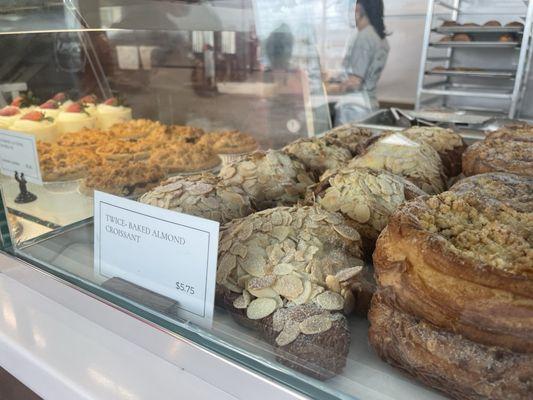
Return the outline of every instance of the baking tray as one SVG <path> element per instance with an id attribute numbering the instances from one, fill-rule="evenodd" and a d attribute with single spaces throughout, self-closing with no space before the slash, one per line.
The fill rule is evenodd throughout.
<path id="1" fill-rule="evenodd" d="M 468 42 L 452 41 L 447 42 L 437 42 L 431 43 L 431 46 L 436 47 L 443 47 L 472 48 L 512 48 L 517 47 L 521 44 L 516 41 L 510 42 L 488 41 L 474 41 Z"/>
<path id="2" fill-rule="evenodd" d="M 458 26 L 454 27 L 438 27 L 433 29 L 434 32 L 445 34 L 464 33 L 484 34 L 485 33 L 523 33 L 524 27 L 486 27 L 482 26 L 478 27 L 471 27 Z"/>
<path id="3" fill-rule="evenodd" d="M 430 70 L 425 72 L 428 75 L 444 76 L 459 77 L 470 77 L 493 78 L 515 78 L 515 71 L 509 70 L 493 70 L 471 71 L 447 70 L 440 70 L 436 71 Z"/>

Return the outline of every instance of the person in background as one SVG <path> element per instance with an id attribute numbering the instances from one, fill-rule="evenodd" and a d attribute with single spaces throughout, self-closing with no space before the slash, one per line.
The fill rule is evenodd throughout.
<path id="1" fill-rule="evenodd" d="M 376 94 L 377 85 L 387 61 L 390 48 L 386 38 L 387 34 L 384 22 L 384 9 L 383 0 L 356 0 L 355 17 L 356 27 L 358 31 L 357 36 L 348 46 L 342 63 L 343 71 L 338 77 L 326 78 L 326 87 L 328 94 L 337 99 L 334 122 L 335 126 L 359 120 L 370 113 L 377 110 L 379 106 Z"/>

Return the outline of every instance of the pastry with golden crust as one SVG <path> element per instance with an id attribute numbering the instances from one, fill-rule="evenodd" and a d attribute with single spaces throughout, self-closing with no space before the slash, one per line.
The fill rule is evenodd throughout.
<path id="1" fill-rule="evenodd" d="M 348 149 L 351 153 L 353 157 L 364 151 L 366 142 L 373 136 L 372 131 L 360 127 L 352 123 L 351 124 L 347 124 L 334 128 L 326 133 L 323 138 L 327 143 Z"/>
<path id="2" fill-rule="evenodd" d="M 383 360 L 411 375 L 428 385 L 443 392 L 451 398 L 461 400 L 479 400 L 483 399 L 504 400 L 521 400 L 531 398 L 533 386 L 533 353 L 515 353 L 503 348 L 483 345 L 467 339 L 460 335 L 451 333 L 436 327 L 430 323 L 408 314 L 394 307 L 383 291 L 374 296 L 369 314 L 371 325 L 369 331 L 369 339 L 372 346 Z"/>
<path id="3" fill-rule="evenodd" d="M 324 138 L 302 138 L 291 143 L 283 148 L 284 152 L 294 157 L 304 164 L 309 170 L 315 173 L 319 176 L 327 170 L 332 170 L 340 168 L 346 165 L 352 158 L 351 152 L 347 149 L 333 144 L 329 144 Z"/>
<path id="4" fill-rule="evenodd" d="M 453 177 L 459 175 L 462 171 L 462 155 L 468 146 L 460 135 L 451 130 L 438 127 L 413 127 L 402 132 L 403 135 L 414 141 L 428 143 L 439 155 L 443 165 L 445 174 L 449 177 Z"/>
<path id="5" fill-rule="evenodd" d="M 496 20 L 489 20 L 491 21 L 487 21 L 483 26 L 488 27 L 500 27 L 502 26 L 500 22 Z"/>
<path id="6" fill-rule="evenodd" d="M 374 143 L 368 147 L 363 154 L 353 159 L 348 165 L 349 168 L 360 167 L 365 167 L 377 170 L 386 170 L 409 180 L 428 194 L 434 194 L 442 192 L 446 189 L 446 178 L 441 160 L 438 153 L 429 145 L 423 142 L 417 142 L 410 139 L 400 133 L 393 132 L 384 134 Z"/>
<path id="7" fill-rule="evenodd" d="M 475 143 L 468 148 L 463 155 L 463 173 L 467 176 L 491 172 L 505 172 L 528 176 L 533 176 L 533 146 L 531 143 L 500 139 L 488 140 Z"/>
<path id="8" fill-rule="evenodd" d="M 258 143 L 251 135 L 235 130 L 228 130 L 226 131 L 212 132 L 205 135 L 199 139 L 199 143 L 211 146 L 217 154 L 243 154 L 252 152 L 258 149 Z"/>
<path id="9" fill-rule="evenodd" d="M 115 138 L 128 140 L 145 138 L 150 135 L 163 135 L 166 129 L 164 125 L 159 122 L 146 119 L 136 119 L 125 122 L 117 123 L 113 125 L 108 129 Z"/>
<path id="10" fill-rule="evenodd" d="M 428 198 L 421 197 L 402 206 L 396 214 L 391 217 L 389 224 L 379 237 L 374 255 L 374 264 L 377 282 L 380 287 L 391 291 L 395 307 L 444 329 L 461 335 L 470 340 L 489 346 L 498 346 L 517 352 L 533 353 L 533 213 L 519 213 L 504 204 L 487 202 L 485 197 L 469 193 L 461 195 L 451 192 Z"/>
<path id="11" fill-rule="evenodd" d="M 110 161 L 136 161 L 147 160 L 150 156 L 150 151 L 156 147 L 155 143 L 147 141 L 137 141 L 133 140 L 131 141 L 117 140 L 115 139 L 103 144 L 96 148 L 96 153 L 104 159 Z"/>
<path id="12" fill-rule="evenodd" d="M 57 182 L 75 180 L 83 178 L 89 169 L 101 164 L 101 158 L 91 150 L 86 148 L 67 148 L 55 143 L 38 142 L 37 148 L 39 156 L 39 160 L 43 182 Z"/>
<path id="13" fill-rule="evenodd" d="M 471 176 L 461 180 L 454 184 L 449 190 L 459 194 L 473 193 L 485 198 L 488 202 L 495 203 L 493 202 L 502 203 L 520 212 L 527 213 L 533 213 L 533 177 L 528 177 L 512 174 L 496 172 Z"/>
<path id="14" fill-rule="evenodd" d="M 346 362 L 350 338 L 343 312 L 347 314 L 353 311 L 356 303 L 351 289 L 359 282 L 359 276 L 365 268 L 361 256 L 361 238 L 356 230 L 347 225 L 341 214 L 329 212 L 318 206 L 306 207 L 295 206 L 269 209 L 232 222 L 224 226 L 220 242 L 217 284 L 222 287 L 224 305 L 239 323 L 260 330 L 275 347 L 280 362 L 320 379 L 328 378 L 341 372 Z"/>
<path id="15" fill-rule="evenodd" d="M 303 164 L 280 151 L 270 150 L 266 152 L 257 152 L 247 155 L 236 161 L 222 167 L 219 176 L 231 184 L 240 185 L 253 201 L 256 209 L 260 210 L 278 205 L 290 205 L 294 204 L 304 197 L 307 187 L 315 183 Z"/>
<path id="16" fill-rule="evenodd" d="M 250 200 L 244 191 L 238 186 L 229 185 L 218 177 L 210 174 L 204 174 L 185 177 L 174 177 L 164 182 L 159 186 L 142 196 L 139 201 L 143 203 L 213 220 L 223 223 L 247 216 L 253 212 Z"/>
<path id="17" fill-rule="evenodd" d="M 84 129 L 74 133 L 70 133 L 64 134 L 59 137 L 57 142 L 60 146 L 67 147 L 74 147 L 95 148 L 108 142 L 108 141 L 113 139 L 113 135 L 111 132 L 94 129 Z"/>
<path id="18" fill-rule="evenodd" d="M 406 201 L 426 194 L 414 184 L 399 176 L 383 170 L 376 171 L 368 168 L 344 168 L 324 175 L 314 191 L 315 201 L 330 212 L 341 212 L 347 219 L 350 224 L 355 227 L 362 236 L 365 252 L 371 254 L 374 247 L 375 241 L 388 222 L 389 218 L 396 210 L 402 204 Z"/>
<path id="19" fill-rule="evenodd" d="M 157 186 L 165 176 L 163 169 L 156 165 L 150 165 L 144 162 L 124 161 L 118 162 L 106 162 L 99 166 L 91 169 L 86 177 L 80 185 L 80 192 L 89 196 L 93 195 L 94 189 L 119 196 L 136 198 L 147 192 Z"/>
<path id="20" fill-rule="evenodd" d="M 472 37 L 468 34 L 464 33 L 458 33 L 454 35 L 453 36 L 452 41 L 457 42 L 470 42 L 472 41 Z"/>
<path id="21" fill-rule="evenodd" d="M 150 156 L 149 162 L 160 166 L 169 174 L 192 173 L 212 170 L 221 165 L 221 159 L 208 147 L 200 144 L 178 143 L 172 143 L 164 147 L 153 150 Z"/>
<path id="22" fill-rule="evenodd" d="M 156 130 L 147 137 L 146 136 L 146 140 L 152 140 L 164 144 L 174 142 L 195 144 L 205 133 L 202 129 L 189 126 L 171 125 L 172 126 L 167 126 L 164 132 L 160 130 Z"/>
<path id="23" fill-rule="evenodd" d="M 485 140 L 493 140 L 497 139 L 508 140 L 523 142 L 529 142 L 533 146 L 533 126 L 526 123 L 519 123 L 512 125 L 506 126 L 498 130 L 487 135 Z"/>

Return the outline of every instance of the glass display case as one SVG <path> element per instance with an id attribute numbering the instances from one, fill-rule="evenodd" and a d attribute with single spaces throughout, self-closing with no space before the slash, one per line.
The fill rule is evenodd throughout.
<path id="1" fill-rule="evenodd" d="M 0 13 L 0 49 L 5 56 L 0 64 L 0 136 L 19 131 L 35 139 L 41 179 L 34 180 L 4 168 L 0 183 L 8 230 L 2 229 L 4 251 L 203 347 L 312 398 L 417 399 L 442 399 L 443 395 L 383 362 L 369 343 L 369 323 L 366 316 L 374 287 L 371 251 L 380 230 L 367 224 L 374 209 L 359 204 L 357 196 L 344 206 L 326 206 L 329 187 L 321 174 L 351 160 L 358 151 L 343 142 L 343 131 L 333 131 L 327 95 L 322 80 L 324 43 L 317 43 L 315 15 L 327 11 L 324 1 L 223 0 L 195 1 L 154 0 L 6 1 Z M 102 192 L 155 207 L 217 221 L 221 225 L 213 321 L 205 326 L 183 316 L 179 302 L 147 285 L 102 273 L 95 266 L 95 192 Z M 395 201 L 393 187 L 401 186 L 402 199 L 424 193 L 409 183 L 387 177 L 384 184 L 369 173 L 373 182 L 389 201 Z M 439 171 L 421 184 L 426 193 L 435 194 L 447 185 Z M 298 145 L 323 146 L 319 159 L 308 160 Z M 371 132 L 351 126 L 351 134 L 372 140 Z M 163 261 L 155 255 L 147 269 L 156 270 Z M 312 141 L 329 131 L 325 145 Z M 343 213 L 353 216 L 355 224 L 344 220 Z M 405 152 L 405 160 L 420 152 Z M 127 232 L 115 240 L 130 240 Z M 184 284 L 176 290 L 195 290 Z M 376 201 L 374 208 L 387 207 Z M 184 261 L 176 258 L 176 269 Z M 322 197 L 324 208 L 316 204 Z"/>

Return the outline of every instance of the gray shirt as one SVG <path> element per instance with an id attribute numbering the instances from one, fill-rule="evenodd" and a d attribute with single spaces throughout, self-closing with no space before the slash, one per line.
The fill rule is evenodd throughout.
<path id="1" fill-rule="evenodd" d="M 362 85 L 360 90 L 366 91 L 372 101 L 377 103 L 376 92 L 377 85 L 387 61 L 388 55 L 390 49 L 387 39 L 381 39 L 373 27 L 370 25 L 358 32 L 356 38 L 348 48 L 343 61 L 343 66 L 347 75 L 354 75 L 362 78 Z"/>

